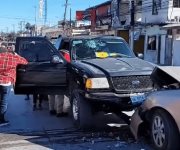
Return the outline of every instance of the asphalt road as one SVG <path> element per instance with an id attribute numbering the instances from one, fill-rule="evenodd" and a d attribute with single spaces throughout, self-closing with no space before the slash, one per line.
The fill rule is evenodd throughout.
<path id="1" fill-rule="evenodd" d="M 11 94 L 7 113 L 6 118 L 10 121 L 10 125 L 5 127 L 0 127 L 0 149 L 3 150 L 66 150 L 127 150 L 153 150 L 149 145 L 149 141 L 143 139 L 138 142 L 134 140 L 128 126 L 123 123 L 118 117 L 113 114 L 105 114 L 101 112 L 94 118 L 94 122 L 96 122 L 97 128 L 88 131 L 84 131 L 74 128 L 71 117 L 58 118 L 54 116 L 50 116 L 48 110 L 48 105 L 47 101 L 43 101 L 43 110 L 32 111 L 32 98 L 28 101 L 24 100 L 25 96 L 15 96 Z M 106 125 L 111 123 L 119 126 L 117 127 L 110 127 Z"/>

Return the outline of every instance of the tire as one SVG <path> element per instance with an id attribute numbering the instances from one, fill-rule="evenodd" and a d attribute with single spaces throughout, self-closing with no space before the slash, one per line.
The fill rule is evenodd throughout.
<path id="1" fill-rule="evenodd" d="M 166 111 L 159 109 L 154 111 L 151 122 L 151 131 L 150 129 L 151 134 L 151 138 L 154 148 L 158 150 L 179 150 L 180 148 L 180 143 L 179 145 L 180 137 L 179 131 L 176 125 L 174 120 L 173 119 Z"/>
<path id="2" fill-rule="evenodd" d="M 87 129 L 92 127 L 92 111 L 90 103 L 77 91 L 79 90 L 73 90 L 71 97 L 72 103 L 71 107 L 73 120 L 76 127 L 82 129 Z"/>

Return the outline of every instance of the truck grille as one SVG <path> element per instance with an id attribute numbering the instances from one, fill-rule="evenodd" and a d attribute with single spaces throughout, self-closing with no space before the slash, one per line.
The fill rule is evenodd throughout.
<path id="1" fill-rule="evenodd" d="M 125 77 L 112 77 L 112 83 L 116 91 L 126 92 L 130 93 L 128 92 L 141 92 L 151 90 L 153 88 L 153 84 L 150 78 L 150 76 L 127 76 Z"/>

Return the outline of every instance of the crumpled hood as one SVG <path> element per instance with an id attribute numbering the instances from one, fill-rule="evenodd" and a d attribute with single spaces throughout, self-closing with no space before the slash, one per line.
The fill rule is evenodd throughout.
<path id="1" fill-rule="evenodd" d="M 152 75 L 153 76 L 155 77 L 158 76 L 159 72 L 161 73 L 161 77 L 165 77 L 166 76 L 165 80 L 167 81 L 163 81 L 169 83 L 173 81 L 174 82 L 173 78 L 174 79 L 178 81 L 179 83 L 180 81 L 180 67 L 178 66 L 156 66 L 156 67 L 153 72 Z"/>
<path id="2" fill-rule="evenodd" d="M 81 61 L 81 62 L 92 66 L 102 71 L 107 74 L 114 76 L 115 76 L 117 72 L 118 74 L 119 72 L 123 73 L 121 74 L 122 76 L 124 71 L 125 75 L 139 75 L 140 72 L 144 73 L 145 75 L 150 74 L 151 74 L 154 67 L 154 65 L 146 61 L 142 60 L 138 58 L 107 58 L 105 59 L 94 59 Z"/>

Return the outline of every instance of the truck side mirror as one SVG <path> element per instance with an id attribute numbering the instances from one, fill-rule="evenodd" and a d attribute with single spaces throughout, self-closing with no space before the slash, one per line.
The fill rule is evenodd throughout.
<path id="1" fill-rule="evenodd" d="M 52 58 L 51 62 L 55 64 L 62 63 L 63 63 L 63 60 L 57 55 L 53 55 Z"/>
<path id="2" fill-rule="evenodd" d="M 145 58 L 143 57 L 145 56 L 141 53 L 136 53 L 136 56 L 141 59 Z"/>

